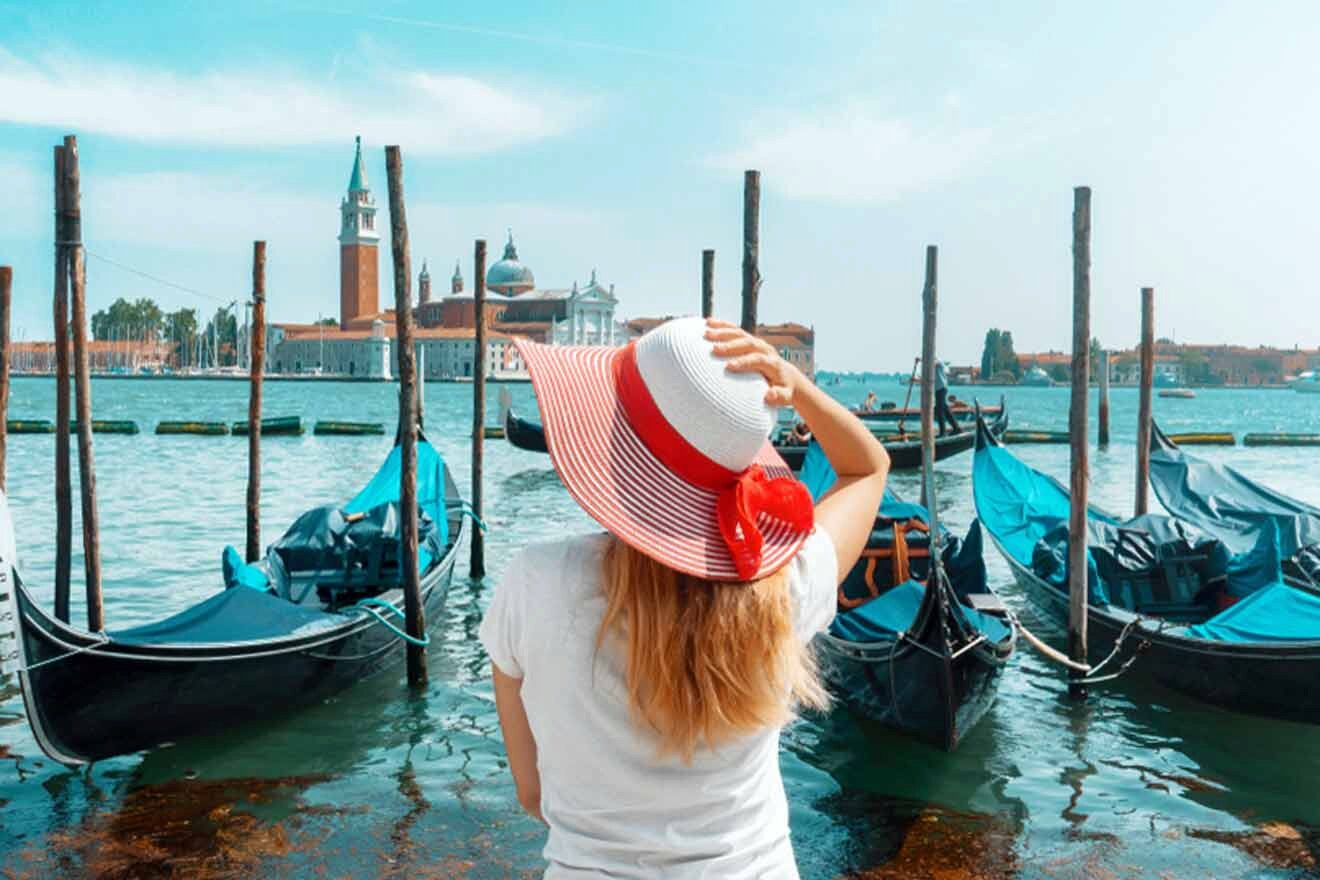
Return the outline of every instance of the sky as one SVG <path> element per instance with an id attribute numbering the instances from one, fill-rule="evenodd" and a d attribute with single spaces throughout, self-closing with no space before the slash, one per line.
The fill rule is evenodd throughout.
<path id="1" fill-rule="evenodd" d="M 1319 3 L 830 3 L 439 3 L 345 0 L 202 3 L 0 2 L 0 263 L 14 266 L 14 338 L 52 337 L 52 148 L 66 132 L 79 135 L 90 313 L 121 297 L 151 296 L 165 308 L 198 307 L 205 313 L 251 292 L 251 241 L 268 240 L 268 319 L 295 322 L 338 313 L 338 206 L 351 172 L 354 135 L 362 135 L 370 182 L 385 225 L 384 144 L 401 145 L 414 275 L 426 258 L 442 291 L 457 259 L 470 285 L 474 239 L 487 238 L 496 259 L 508 228 L 541 287 L 566 287 L 591 275 L 616 286 L 621 318 L 691 313 L 699 308 L 701 249 L 716 249 L 716 312 L 736 320 L 739 307 L 743 169 L 762 171 L 760 319 L 813 325 L 818 367 L 849 370 L 906 370 L 919 350 L 924 246 L 939 245 L 939 353 L 953 364 L 976 362 L 988 327 L 1011 330 L 1019 352 L 1065 349 L 1071 342 L 1071 217 L 1074 186 L 1093 188 L 1092 329 L 1107 347 L 1133 346 L 1139 334 L 1139 288 L 1155 287 L 1157 333 L 1185 342 L 1320 347 L 1320 303 L 1312 266 L 1320 192 Z M 393 300 L 387 238 L 381 245 L 382 306 Z"/>

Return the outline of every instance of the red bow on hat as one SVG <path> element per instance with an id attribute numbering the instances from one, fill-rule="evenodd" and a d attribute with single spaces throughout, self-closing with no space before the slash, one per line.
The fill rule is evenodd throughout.
<path id="1" fill-rule="evenodd" d="M 783 521 L 799 533 L 812 529 L 814 514 L 813 502 L 805 485 L 795 479 L 786 477 L 770 478 L 760 465 L 754 465 L 743 472 L 736 482 L 722 490 L 717 501 L 717 510 L 720 532 L 731 554 L 739 577 L 745 581 L 754 577 L 760 567 L 764 539 L 757 524 L 758 515 L 764 514 Z"/>
<path id="2" fill-rule="evenodd" d="M 798 532 L 808 532 L 813 526 L 814 506 L 806 486 L 791 477 L 770 478 L 759 464 L 739 472 L 731 470 L 707 457 L 684 438 L 665 418 L 648 390 L 636 364 L 635 345 L 630 342 L 615 359 L 615 376 L 618 398 L 634 430 L 649 450 L 674 474 L 694 485 L 719 492 L 716 509 L 719 531 L 729 551 L 739 578 L 750 581 L 760 570 L 764 541 L 757 519 L 762 514 L 781 520 Z"/>

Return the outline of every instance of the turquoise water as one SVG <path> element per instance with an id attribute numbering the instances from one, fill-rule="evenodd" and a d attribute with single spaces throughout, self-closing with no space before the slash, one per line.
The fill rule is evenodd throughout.
<path id="1" fill-rule="evenodd" d="M 1023 647 L 1005 677 L 998 703 L 954 756 L 858 724 L 845 714 L 800 720 L 783 736 L 782 768 L 792 804 L 794 839 L 804 877 L 1281 877 L 1314 872 L 1320 811 L 1313 791 L 1320 774 L 1320 729 L 1252 719 L 1201 706 L 1132 677 L 1097 689 L 1085 704 L 1070 702 L 1060 673 Z M 45 759 L 34 744 L 12 683 L 0 682 L 0 877 L 499 877 L 537 874 L 543 831 L 520 813 L 504 766 L 485 659 L 474 635 L 492 583 L 467 580 L 465 552 L 431 653 L 429 690 L 409 698 L 400 670 L 291 717 L 69 772 Z M 107 624 L 114 629 L 171 614 L 218 589 L 220 549 L 243 541 L 247 441 L 240 438 L 166 437 L 96 435 Z M 388 451 L 390 437 L 307 437 L 263 442 L 263 539 L 270 542 L 302 509 L 353 495 Z M 546 458 L 488 440 L 486 487 L 490 578 L 521 543 L 594 527 L 565 494 Z M 1320 399 L 1284 391 L 1199 391 L 1196 400 L 1155 400 L 1156 416 L 1168 430 L 1320 431 Z M 97 380 L 93 386 L 97 418 L 134 418 L 149 432 L 160 419 L 242 419 L 246 413 L 246 385 L 240 382 Z M 52 436 L 10 437 L 9 485 L 25 577 L 48 603 L 53 561 Z M 395 389 L 388 385 L 272 382 L 266 386 L 266 415 L 393 422 Z M 1136 395 L 1132 389 L 1113 390 L 1114 445 L 1092 457 L 1092 501 L 1120 513 L 1132 505 Z M 1301 498 L 1320 504 L 1320 478 L 1311 449 L 1201 450 Z M 432 384 L 427 389 L 427 432 L 467 488 L 470 387 Z M 1063 428 L 1067 409 L 1066 389 L 1006 389 L 1015 427 Z M 937 496 L 943 516 L 959 531 L 971 520 L 970 454 L 939 464 Z M 52 418 L 53 382 L 26 378 L 14 381 L 11 418 Z M 1028 463 L 1066 479 L 1067 447 L 1015 446 Z M 999 556 L 990 555 L 990 574 L 1010 604 L 1032 619 Z M 843 400 L 860 401 L 864 385 L 832 387 Z M 916 496 L 915 475 L 896 475 L 899 492 Z M 512 387 L 521 408 L 532 408 L 530 388 Z M 902 387 L 875 390 L 901 402 Z"/>

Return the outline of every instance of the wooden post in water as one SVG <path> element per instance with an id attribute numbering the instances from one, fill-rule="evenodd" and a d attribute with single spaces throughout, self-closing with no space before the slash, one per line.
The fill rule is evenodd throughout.
<path id="1" fill-rule="evenodd" d="M 265 275 L 266 241 L 255 241 L 253 251 L 252 284 L 252 317 L 248 338 L 248 346 L 250 365 L 250 383 L 248 449 L 249 454 L 246 505 L 246 561 L 250 563 L 260 559 L 260 531 L 261 463 L 260 448 L 265 346 Z"/>
<path id="2" fill-rule="evenodd" d="M 741 298 L 742 296 L 741 328 L 749 334 L 755 334 L 758 320 L 758 298 L 762 279 L 759 270 L 759 225 L 760 171 L 747 170 L 745 174 L 744 197 L 744 224 Z"/>
<path id="3" fill-rule="evenodd" d="M 408 642 L 407 651 L 408 684 L 419 688 L 427 683 L 425 649 L 420 643 L 425 637 L 424 615 L 421 601 L 418 557 L 417 438 L 415 372 L 410 284 L 411 280 L 409 245 L 403 192 L 401 155 L 397 144 L 385 147 L 390 216 L 396 316 L 396 346 L 400 391 L 399 441 L 401 456 L 400 516 L 401 526 L 400 571 L 405 604 L 405 623 L 407 635 L 419 642 Z"/>
<path id="4" fill-rule="evenodd" d="M 417 403 L 416 418 L 419 431 L 424 431 L 425 423 L 425 387 L 426 375 L 425 344 L 418 342 L 417 347 Z"/>
<path id="5" fill-rule="evenodd" d="M 1138 418 L 1135 515 L 1139 516 L 1148 512 L 1150 449 L 1152 430 L 1152 394 L 1154 363 L 1154 289 L 1149 287 L 1142 287 L 1141 292 L 1140 394 Z"/>
<path id="6" fill-rule="evenodd" d="M 481 578 L 485 576 L 484 554 L 484 538 L 479 523 L 484 517 L 482 485 L 484 454 L 486 330 L 484 308 L 486 296 L 486 240 L 477 239 L 474 248 L 474 308 L 475 328 L 473 374 L 473 425 L 471 459 L 472 483 L 470 502 L 477 521 L 473 526 L 471 534 L 469 578 Z"/>
<path id="7" fill-rule="evenodd" d="M 920 401 L 921 407 L 921 432 L 922 466 L 921 504 L 931 513 L 931 543 L 932 577 L 938 569 L 938 531 L 935 521 L 936 499 L 933 474 L 935 457 L 934 398 L 937 300 L 937 246 L 927 245 L 925 259 L 925 280 L 923 288 L 922 380 Z"/>
<path id="8" fill-rule="evenodd" d="M 70 278 L 72 339 L 74 360 L 81 505 L 88 627 L 93 632 L 104 630 L 99 545 L 99 533 L 92 431 L 92 413 L 89 358 L 86 335 L 88 330 L 85 299 L 85 262 L 81 241 L 80 194 L 80 172 L 76 136 L 69 135 L 64 138 L 64 202 Z"/>
<path id="9" fill-rule="evenodd" d="M 0 266 L 0 491 L 7 491 L 6 472 L 7 432 L 7 417 L 10 382 L 10 365 L 11 349 L 10 340 L 12 268 L 8 266 Z"/>
<path id="10" fill-rule="evenodd" d="M 66 624 L 70 622 L 72 523 L 70 440 L 71 411 L 69 393 L 69 371 L 70 365 L 68 311 L 68 252 L 64 198 L 64 173 L 65 151 L 63 146 L 55 146 L 54 151 L 55 245 L 54 314 L 54 365 L 56 381 L 54 482 L 56 514 L 56 533 L 54 599 L 54 611 L 57 618 Z"/>
<path id="11" fill-rule="evenodd" d="M 714 292 L 713 285 L 715 250 L 705 248 L 702 252 L 702 263 L 701 314 L 704 319 L 714 316 L 713 301 Z"/>
<path id="12" fill-rule="evenodd" d="M 1100 447 L 1107 447 L 1110 441 L 1109 373 L 1110 369 L 1110 357 L 1108 349 L 1103 349 L 1098 352 L 1097 358 L 1099 399 L 1098 404 L 1098 442 Z"/>
<path id="13" fill-rule="evenodd" d="M 1091 190 L 1088 186 L 1074 189 L 1073 236 L 1073 332 L 1072 379 L 1069 421 L 1071 451 L 1070 462 L 1070 506 L 1068 560 L 1070 600 L 1069 607 L 1068 646 L 1070 659 L 1083 665 L 1088 662 L 1087 639 L 1088 585 L 1087 540 L 1088 469 L 1089 440 L 1087 423 L 1089 395 Z M 1076 669 L 1070 669 L 1070 696 L 1085 696 L 1085 687 L 1080 680 L 1085 674 Z"/>

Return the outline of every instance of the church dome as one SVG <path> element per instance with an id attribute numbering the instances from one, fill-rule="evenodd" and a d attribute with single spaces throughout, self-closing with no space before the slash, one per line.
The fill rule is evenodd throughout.
<path id="1" fill-rule="evenodd" d="M 506 294 L 516 294 L 535 288 L 533 272 L 518 260 L 517 252 L 510 232 L 502 258 L 491 266 L 487 272 L 486 281 L 487 288 Z"/>

